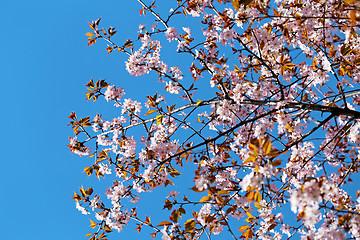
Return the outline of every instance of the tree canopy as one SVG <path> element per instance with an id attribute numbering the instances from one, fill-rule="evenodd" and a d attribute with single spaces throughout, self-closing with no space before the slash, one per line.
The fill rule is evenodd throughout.
<path id="1" fill-rule="evenodd" d="M 83 171 L 90 177 L 113 179 L 107 190 L 82 187 L 74 195 L 77 209 L 84 214 L 95 213 L 90 223 L 95 232 L 87 234 L 91 240 L 108 238 L 111 231 L 131 231 L 126 225 L 133 220 L 137 225 L 136 230 L 141 233 L 145 227 L 152 231 L 148 238 L 165 239 L 279 239 L 360 239 L 360 192 L 350 183 L 359 179 L 360 77 L 360 2 L 355 0 L 180 0 L 167 2 L 138 0 L 140 14 L 147 22 L 134 29 L 131 38 L 124 42 L 118 42 L 116 38 L 121 30 L 101 25 L 100 19 L 89 23 L 88 45 L 107 43 L 108 54 L 123 54 L 127 56 L 125 67 L 133 84 L 141 86 L 136 77 L 146 75 L 155 87 L 157 92 L 149 92 L 144 103 L 140 101 L 140 96 L 125 96 L 126 90 L 118 83 L 111 84 L 106 80 L 90 80 L 87 85 L 86 99 L 96 101 L 106 101 L 115 106 L 116 118 L 107 119 L 101 115 L 79 117 L 73 112 L 69 117 L 74 134 L 68 146 L 73 153 L 90 157 L 89 164 Z M 148 215 L 138 214 L 144 194 L 154 194 L 160 187 L 168 193 L 161 198 L 163 209 L 147 209 Z M 150 215 L 157 215 L 163 220 L 154 222 Z M 172 9 L 164 9 L 167 5 L 172 5 Z"/>

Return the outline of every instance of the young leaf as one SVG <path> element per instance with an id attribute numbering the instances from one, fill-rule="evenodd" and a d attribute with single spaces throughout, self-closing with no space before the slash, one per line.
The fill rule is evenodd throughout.
<path id="1" fill-rule="evenodd" d="M 239 0 L 232 0 L 232 4 L 235 9 L 235 11 L 239 11 L 240 4 Z"/>
<path id="2" fill-rule="evenodd" d="M 149 115 L 157 111 L 153 109 L 154 110 L 150 110 L 146 112 L 145 116 Z"/>
<path id="3" fill-rule="evenodd" d="M 242 232 L 247 230 L 250 226 L 248 225 L 244 225 L 240 227 L 239 230 L 240 231 Z"/>
<path id="4" fill-rule="evenodd" d="M 95 228 L 97 225 L 97 223 L 96 223 L 90 219 L 89 219 L 91 224 L 89 225 L 93 228 Z"/>
<path id="5" fill-rule="evenodd" d="M 157 225 L 157 226 L 161 226 L 172 225 L 172 222 L 166 221 L 162 221 L 162 222 Z"/>
<path id="6" fill-rule="evenodd" d="M 162 123 L 163 115 L 158 115 L 156 116 L 157 124 L 158 125 L 160 125 Z"/>
<path id="7" fill-rule="evenodd" d="M 199 202 L 202 203 L 206 202 L 211 200 L 213 198 L 210 196 L 205 196 L 201 198 Z"/>

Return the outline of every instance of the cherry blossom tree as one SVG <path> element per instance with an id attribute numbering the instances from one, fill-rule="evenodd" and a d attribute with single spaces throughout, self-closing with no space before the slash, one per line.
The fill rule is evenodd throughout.
<path id="1" fill-rule="evenodd" d="M 151 236 L 144 234 L 141 238 L 161 239 L 360 239 L 360 194 L 351 182 L 359 179 L 360 77 L 360 2 L 355 0 L 186 0 L 169 1 L 173 8 L 163 11 L 161 2 L 138 0 L 141 17 L 147 21 L 132 33 L 133 37 L 123 43 L 116 42 L 116 28 L 101 27 L 100 19 L 89 23 L 88 46 L 101 40 L 108 44 L 107 53 L 127 55 L 125 67 L 135 85 L 137 76 L 147 75 L 158 90 L 146 96 L 146 102 L 141 102 L 139 96 L 126 96 L 126 90 L 116 83 L 111 84 L 103 80 L 90 80 L 87 87 L 86 99 L 106 101 L 114 105 L 118 116 L 112 120 L 98 115 L 79 118 L 72 112 L 69 118 L 75 136 L 70 138 L 69 148 L 74 154 L 91 157 L 84 172 L 99 179 L 110 178 L 113 182 L 105 189 L 81 188 L 75 194 L 76 208 L 84 214 L 94 213 L 90 224 L 94 231 L 88 234 L 91 240 L 105 239 L 111 231 L 130 231 L 128 224 L 133 221 L 141 235 L 145 228 L 151 229 Z M 163 208 L 145 215 L 138 214 L 143 196 L 154 193 L 158 189 L 164 189 L 167 194 L 162 199 Z M 171 54 L 175 57 L 186 55 L 190 61 L 168 66 L 163 53 Z M 192 179 L 191 185 L 180 188 L 184 182 L 184 175 Z M 153 222 L 151 214 L 160 215 L 162 221 Z"/>

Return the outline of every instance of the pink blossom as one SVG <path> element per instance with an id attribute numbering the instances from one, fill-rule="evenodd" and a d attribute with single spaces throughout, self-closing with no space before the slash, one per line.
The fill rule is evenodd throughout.
<path id="1" fill-rule="evenodd" d="M 141 24 L 140 26 L 139 24 L 139 32 L 143 32 L 141 31 L 145 28 L 145 24 Z"/>
<path id="2" fill-rule="evenodd" d="M 90 200 L 90 202 L 89 207 L 92 208 L 92 211 L 96 210 L 95 209 L 98 205 L 100 197 L 99 196 L 95 196 L 94 198 Z"/>
<path id="3" fill-rule="evenodd" d="M 254 172 L 250 172 L 252 173 L 246 175 L 241 182 L 240 185 L 242 189 L 242 191 L 247 191 L 248 187 L 250 187 L 260 189 L 262 183 L 264 183 L 263 177 L 262 174 L 255 174 Z"/>
<path id="4" fill-rule="evenodd" d="M 111 125 L 112 124 L 108 121 L 104 121 L 103 123 L 103 127 L 102 127 L 104 131 L 105 129 L 105 131 L 110 129 Z"/>
<path id="5" fill-rule="evenodd" d="M 349 136 L 349 140 L 353 143 L 356 143 L 354 144 L 359 145 L 360 143 L 360 136 L 359 131 L 360 127 L 360 123 L 359 122 L 357 123 L 351 127 L 350 131 L 348 135 Z"/>
<path id="6" fill-rule="evenodd" d="M 90 154 L 91 153 L 91 149 L 87 147 L 82 148 L 84 149 L 78 150 L 74 150 L 73 152 L 78 155 L 81 156 L 86 156 Z"/>
<path id="7" fill-rule="evenodd" d="M 130 202 L 135 204 L 139 202 L 140 198 L 139 194 L 138 196 L 132 198 L 129 202 Z"/>
<path id="8" fill-rule="evenodd" d="M 162 236 L 162 240 L 171 240 L 171 239 L 167 232 L 167 227 L 165 226 L 164 228 L 159 231 L 163 234 Z"/>
<path id="9" fill-rule="evenodd" d="M 105 95 L 105 99 L 108 101 L 116 100 L 117 101 L 121 100 L 122 96 L 125 94 L 123 88 L 118 88 L 118 90 L 115 86 L 111 85 L 109 86 L 108 86 L 104 94 Z"/>
<path id="10" fill-rule="evenodd" d="M 168 197 L 172 198 L 176 198 L 179 194 L 180 193 L 175 191 L 171 191 L 168 193 Z"/>
<path id="11" fill-rule="evenodd" d="M 165 88 L 169 93 L 174 94 L 179 94 L 180 90 L 181 92 L 181 88 L 177 83 L 173 83 L 172 81 L 170 81 L 166 83 L 166 87 Z"/>
<path id="12" fill-rule="evenodd" d="M 177 48 L 177 51 L 179 51 L 179 50 L 188 46 L 189 46 L 189 43 L 185 41 L 179 41 Z"/>
<path id="13" fill-rule="evenodd" d="M 177 78 L 175 79 L 179 80 L 183 79 L 182 73 L 179 67 L 177 66 L 173 66 L 175 67 L 170 67 L 169 72 L 170 73 L 172 73 L 174 78 Z"/>
<path id="14" fill-rule="evenodd" d="M 99 166 L 99 171 L 103 174 L 111 174 L 111 170 L 107 164 L 100 163 Z"/>
<path id="15" fill-rule="evenodd" d="M 182 27 L 183 31 L 185 31 L 188 36 L 191 36 L 191 32 L 190 28 L 186 27 Z"/>
<path id="16" fill-rule="evenodd" d="M 112 141 L 108 139 L 107 140 L 105 135 L 98 135 L 97 140 L 98 144 L 104 146 L 108 146 L 112 144 Z"/>
<path id="17" fill-rule="evenodd" d="M 135 114 L 140 113 L 142 107 L 141 106 L 139 102 L 131 100 L 131 98 L 127 98 L 129 99 L 125 99 L 123 104 L 122 105 L 122 114 L 127 113 L 133 113 Z"/>
<path id="18" fill-rule="evenodd" d="M 204 225 L 205 227 L 206 223 L 205 221 L 206 217 L 208 217 L 211 213 L 211 208 L 212 208 L 211 204 L 207 203 L 208 204 L 204 204 L 200 210 L 198 214 L 197 219 L 203 227 Z"/>
<path id="19" fill-rule="evenodd" d="M 69 137 L 70 145 L 72 147 L 76 147 L 77 142 L 77 138 L 75 137 L 73 138 Z"/>
<path id="20" fill-rule="evenodd" d="M 170 42 L 177 39 L 178 38 L 177 31 L 174 27 L 170 27 L 166 30 L 165 34 L 166 32 L 166 39 L 170 41 L 168 42 Z"/>
<path id="21" fill-rule="evenodd" d="M 76 202 L 76 207 L 80 212 L 81 210 L 81 213 L 85 215 L 90 214 L 86 209 L 79 204 L 79 202 Z"/>
<path id="22" fill-rule="evenodd" d="M 323 56 L 322 59 L 323 68 L 329 72 L 334 73 L 331 67 L 331 64 L 329 60 L 326 56 Z"/>
<path id="23" fill-rule="evenodd" d="M 195 180 L 196 188 L 200 191 L 207 189 L 209 187 L 207 186 L 209 182 L 203 175 L 201 176 L 196 179 Z"/>
<path id="24" fill-rule="evenodd" d="M 228 41 L 233 39 L 236 35 L 235 31 L 232 29 L 225 29 L 219 36 L 219 42 L 223 44 L 223 45 L 228 44 Z"/>

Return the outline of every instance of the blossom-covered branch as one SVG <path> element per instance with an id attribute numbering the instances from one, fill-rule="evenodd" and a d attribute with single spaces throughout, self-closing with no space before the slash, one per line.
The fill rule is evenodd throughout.
<path id="1" fill-rule="evenodd" d="M 109 232 L 125 230 L 130 221 L 135 221 L 139 233 L 148 228 L 153 239 L 213 239 L 213 235 L 235 239 L 360 239 L 360 191 L 350 184 L 359 179 L 360 109 L 360 39 L 359 35 L 360 3 L 354 0 L 245 0 L 184 0 L 170 1 L 172 8 L 167 10 L 160 2 L 139 0 L 140 16 L 145 16 L 146 24 L 139 25 L 136 36 L 118 44 L 115 28 L 102 28 L 99 19 L 89 23 L 88 46 L 104 39 L 109 45 L 105 48 L 109 54 L 122 54 L 126 57 L 125 68 L 131 78 L 148 75 L 149 84 L 156 86 L 156 91 L 148 94 L 144 103 L 139 96 L 127 97 L 125 87 L 99 80 L 89 80 L 87 100 L 112 102 L 118 110 L 118 117 L 108 120 L 101 115 L 78 118 L 74 112 L 69 117 L 74 134 L 68 146 L 73 153 L 94 159 L 83 171 L 89 176 L 113 178 L 113 183 L 104 190 L 80 187 L 80 192 L 75 192 L 76 208 L 84 214 L 94 212 L 96 221 L 91 220 L 91 226 L 97 230 L 89 235 L 91 240 L 104 239 Z M 149 209 L 148 215 L 141 215 L 142 196 L 163 187 L 168 194 L 156 196 L 163 202 L 163 209 Z M 174 58 L 167 59 L 170 52 Z"/>

